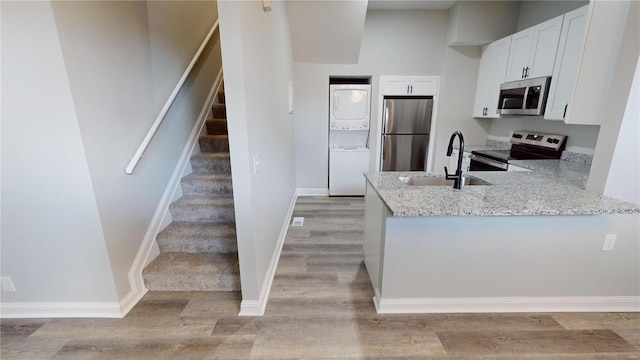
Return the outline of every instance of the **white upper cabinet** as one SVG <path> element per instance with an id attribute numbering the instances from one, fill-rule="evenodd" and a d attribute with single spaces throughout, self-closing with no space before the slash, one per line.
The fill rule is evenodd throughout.
<path id="1" fill-rule="evenodd" d="M 575 84 L 578 67 L 584 44 L 586 27 L 586 19 L 589 6 L 585 6 L 565 14 L 553 74 L 547 103 L 544 118 L 548 120 L 564 120 L 570 100 L 572 96 Z"/>
<path id="2" fill-rule="evenodd" d="M 513 81 L 528 78 L 532 78 L 552 75 L 564 16 L 560 16 L 542 23 L 517 33 L 512 36 L 509 58 L 507 69 L 506 81 Z"/>
<path id="3" fill-rule="evenodd" d="M 433 96 L 437 95 L 438 83 L 438 77 L 430 76 L 381 76 L 382 94 L 380 95 L 396 95 L 400 96 L 404 95 L 417 96 Z"/>
<path id="4" fill-rule="evenodd" d="M 497 108 L 499 95 L 500 85 L 505 82 L 505 79 L 511 41 L 511 37 L 506 37 L 490 44 L 484 47 L 480 63 L 478 79 L 476 89 L 476 95 L 473 113 L 473 117 L 482 118 L 498 118 L 500 115 Z"/>

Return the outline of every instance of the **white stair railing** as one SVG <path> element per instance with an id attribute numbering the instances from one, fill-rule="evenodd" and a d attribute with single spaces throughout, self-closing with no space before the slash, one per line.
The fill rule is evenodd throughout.
<path id="1" fill-rule="evenodd" d="M 158 129 L 181 88 L 184 84 L 187 78 L 213 34 L 217 30 L 219 23 L 217 19 L 189 64 L 167 100 L 156 118 L 139 146 L 130 161 L 125 170 L 128 175 L 132 174 L 147 148 Z"/>

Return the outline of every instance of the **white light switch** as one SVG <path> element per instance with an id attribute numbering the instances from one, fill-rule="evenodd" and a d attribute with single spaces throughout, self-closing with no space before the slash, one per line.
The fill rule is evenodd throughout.
<path id="1" fill-rule="evenodd" d="M 10 277 L 1 277 L 1 284 L 3 291 L 8 292 L 15 292 L 16 290 L 12 281 Z"/>
<path id="2" fill-rule="evenodd" d="M 260 158 L 259 154 L 255 154 L 253 159 L 254 163 L 254 169 L 253 171 L 255 176 L 260 170 Z"/>
<path id="3" fill-rule="evenodd" d="M 611 251 L 614 249 L 617 236 L 616 234 L 606 234 L 605 239 L 602 247 L 602 251 Z"/>

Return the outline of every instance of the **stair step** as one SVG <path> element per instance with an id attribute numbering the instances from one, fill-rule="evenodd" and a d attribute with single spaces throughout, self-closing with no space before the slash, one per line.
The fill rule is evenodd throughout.
<path id="1" fill-rule="evenodd" d="M 208 120 L 206 121 L 207 133 L 210 135 L 228 135 L 227 122 L 226 120 L 219 119 L 215 119 L 213 120 Z"/>
<path id="2" fill-rule="evenodd" d="M 148 265 L 143 271 L 143 276 L 148 289 L 154 291 L 240 291 L 240 283 L 238 259 L 236 253 L 228 254 L 168 254 L 161 254 Z"/>
<path id="3" fill-rule="evenodd" d="M 225 99 L 226 101 L 224 90 L 220 90 L 222 91 L 218 91 L 217 95 L 219 103 L 224 104 L 225 104 Z"/>
<path id="4" fill-rule="evenodd" d="M 228 152 L 222 153 L 201 153 L 192 155 L 190 160 L 193 172 L 196 173 L 206 173 L 229 174 L 231 173 L 230 156 Z"/>
<path id="5" fill-rule="evenodd" d="M 201 152 L 229 152 L 229 148 L 228 137 L 227 135 L 204 135 L 199 138 L 199 143 Z"/>
<path id="6" fill-rule="evenodd" d="M 161 253 L 233 253 L 237 252 L 237 248 L 236 229 L 234 224 L 197 223 L 187 222 L 173 222 L 159 233 L 156 239 L 158 243 Z"/>
<path id="7" fill-rule="evenodd" d="M 216 119 L 226 119 L 226 105 L 223 103 L 219 104 L 213 104 L 212 109 L 213 118 Z"/>
<path id="8" fill-rule="evenodd" d="M 229 197 L 216 197 L 194 196 L 183 196 L 169 206 L 173 221 L 182 222 L 200 222 L 223 223 L 235 223 L 235 218 L 233 202 L 233 198 Z"/>
<path id="9" fill-rule="evenodd" d="M 181 179 L 181 186 L 183 191 L 183 195 L 211 196 L 212 195 L 224 197 L 229 197 L 233 195 L 232 179 L 230 174 L 189 174 Z"/>

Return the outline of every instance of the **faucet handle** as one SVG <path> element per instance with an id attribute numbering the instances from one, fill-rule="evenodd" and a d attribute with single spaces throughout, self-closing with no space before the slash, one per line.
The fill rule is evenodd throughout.
<path id="1" fill-rule="evenodd" d="M 447 167 L 445 165 L 444 168 L 445 178 L 449 180 L 454 179 L 455 179 L 455 175 L 449 174 L 448 171 Z"/>

